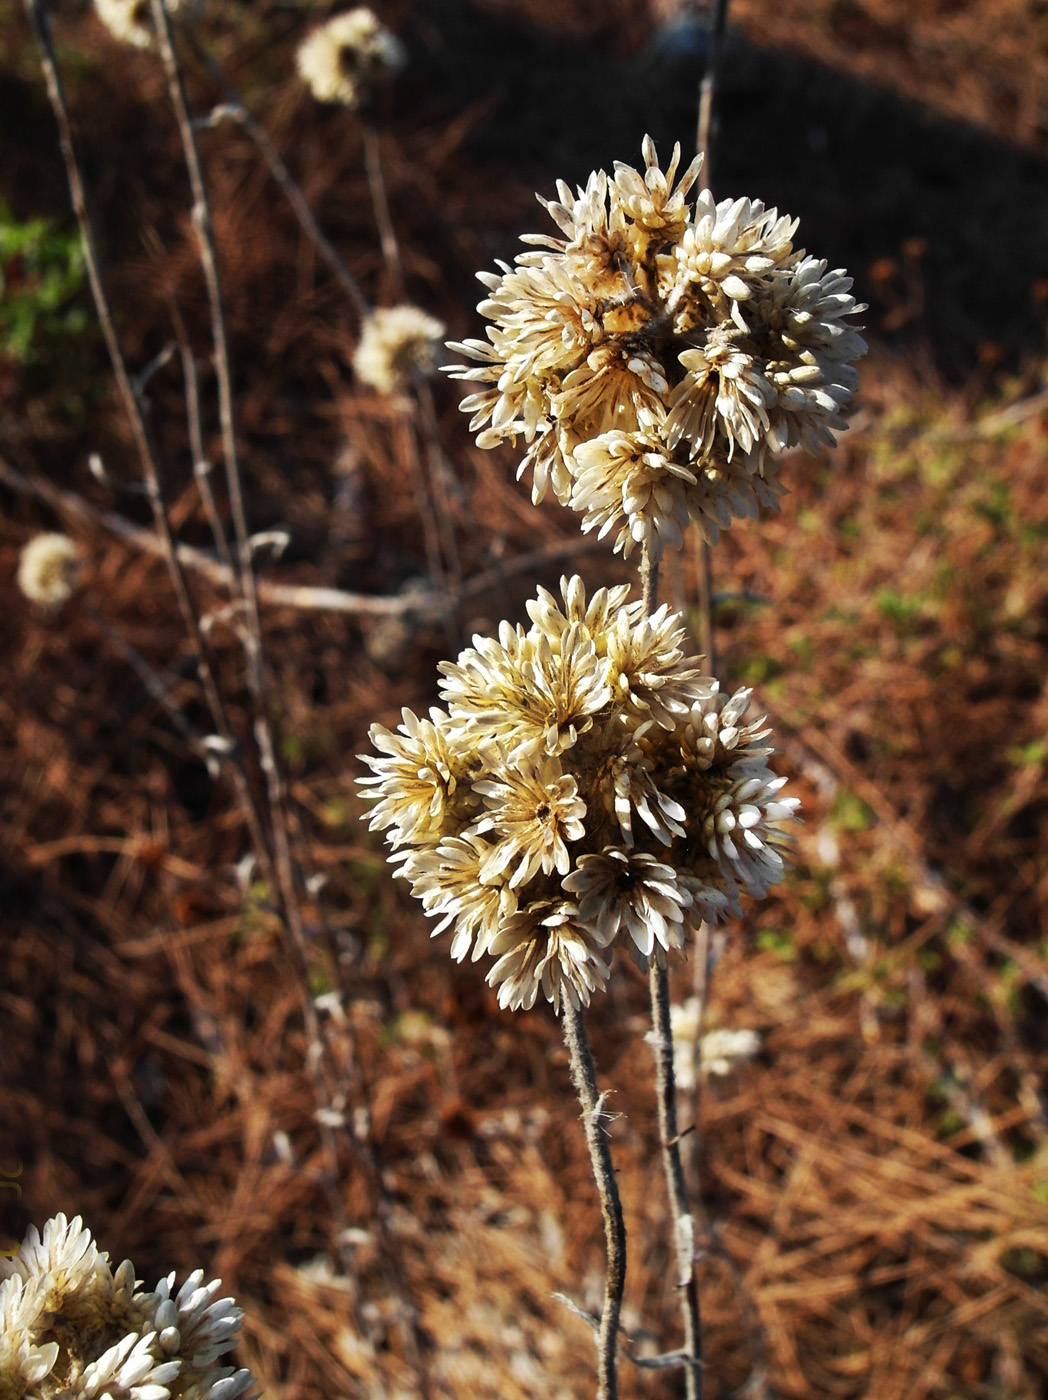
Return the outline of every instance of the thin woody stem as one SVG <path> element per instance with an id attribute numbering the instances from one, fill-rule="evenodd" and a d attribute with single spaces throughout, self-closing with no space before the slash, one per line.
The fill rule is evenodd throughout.
<path id="1" fill-rule="evenodd" d="M 390 281 L 393 302 L 399 302 L 403 297 L 403 273 L 399 247 L 391 217 L 382 165 L 377 127 L 365 115 L 362 119 L 366 168 L 372 200 L 383 256 Z"/>
<path id="2" fill-rule="evenodd" d="M 704 1393 L 700 1304 L 695 1264 L 694 1220 L 689 1207 L 680 1147 L 676 1100 L 668 977 L 666 968 L 653 961 L 648 972 L 652 1011 L 652 1033 L 650 1038 L 655 1056 L 659 1131 L 668 1193 L 673 1215 L 673 1230 L 684 1333 L 684 1352 L 688 1359 L 685 1373 L 687 1400 L 701 1400 Z"/>
<path id="3" fill-rule="evenodd" d="M 154 520 L 158 550 L 166 562 L 182 618 L 194 646 L 198 672 L 217 733 L 230 757 L 229 768 L 255 851 L 263 869 L 269 870 L 269 853 L 258 808 L 235 747 L 227 711 L 212 665 L 185 575 L 180 547 L 175 542 L 163 497 L 159 462 L 138 394 L 126 367 L 105 285 L 72 134 L 69 113 L 53 47 L 48 19 L 39 0 L 25 0 L 26 12 L 38 46 L 50 103 L 54 112 L 74 210 L 80 230 L 88 279 L 122 402 L 130 426 Z"/>
<path id="4" fill-rule="evenodd" d="M 572 1080 L 582 1107 L 582 1117 L 594 1175 L 601 1201 L 606 1243 L 606 1268 L 604 1297 L 597 1342 L 598 1350 L 598 1383 L 597 1400 L 617 1400 L 618 1390 L 617 1366 L 619 1325 L 626 1274 L 626 1230 L 608 1140 L 601 1124 L 604 1097 L 597 1089 L 595 1068 L 586 1033 L 581 1009 L 566 1001 L 563 1013 L 564 1038 L 569 1051 Z"/>
<path id="5" fill-rule="evenodd" d="M 689 1400 L 703 1400 L 703 1373 L 700 1304 L 695 1264 L 694 1220 L 689 1207 L 681 1151 L 676 1099 L 668 974 L 666 968 L 653 959 L 648 972 L 653 1024 L 650 1039 L 655 1054 L 658 1121 L 667 1190 L 673 1218 L 673 1232 L 684 1335 L 686 1393 Z M 645 608 L 650 616 L 657 604 L 658 566 L 645 546 L 642 561 L 642 578 Z"/>

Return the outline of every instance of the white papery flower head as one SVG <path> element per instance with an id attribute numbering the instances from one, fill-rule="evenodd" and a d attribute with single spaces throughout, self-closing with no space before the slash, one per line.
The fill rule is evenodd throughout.
<path id="1" fill-rule="evenodd" d="M 435 367 L 436 350 L 446 331 L 445 324 L 411 304 L 375 309 L 364 321 L 359 344 L 353 358 L 353 367 L 358 379 L 383 394 L 390 394 L 408 384 L 417 376 L 430 374 Z"/>
<path id="2" fill-rule="evenodd" d="M 401 875 L 441 930 L 453 928 L 452 957 L 495 958 L 488 979 L 505 1007 L 528 1008 L 542 995 L 554 1005 L 582 1005 L 607 981 L 609 950 L 626 945 L 641 959 L 663 961 L 701 918 L 715 920 L 739 909 L 740 893 L 761 894 L 781 876 L 789 842 L 778 826 L 793 816 L 796 801 L 780 797 L 782 782 L 767 766 L 766 728 L 744 723 L 749 691 L 727 698 L 688 652 L 682 619 L 663 606 L 650 616 L 625 586 L 598 590 L 590 599 L 576 576 L 561 582 L 561 599 L 543 589 L 528 606 L 531 628 L 501 623 L 497 638 L 475 637 L 454 663 L 441 663 L 444 705 L 420 721 L 408 710 L 397 734 L 375 725 L 370 734 L 381 755 L 364 756 L 372 775 L 361 779 L 375 802 L 370 825 L 385 830 Z"/>
<path id="3" fill-rule="evenodd" d="M 657 560 L 664 546 L 678 547 L 687 524 L 696 520 L 710 541 L 734 519 L 777 504 L 775 451 L 798 444 L 810 450 L 833 442 L 858 379 L 851 363 L 866 351 L 852 320 L 859 311 L 847 276 L 793 247 L 796 221 L 747 198 L 715 202 L 707 189 L 690 198 L 701 165 L 695 161 L 678 180 L 679 147 L 663 172 L 650 138 L 644 138 L 644 172 L 616 163 L 614 177 L 596 171 L 576 193 L 559 181 L 557 200 L 542 201 L 563 236 L 526 236 L 533 248 L 496 273 L 478 274 L 489 293 L 477 308 L 486 320 L 486 339 L 448 343 L 474 364 L 447 370 L 475 387 L 462 403 L 481 448 L 523 439 L 522 472 L 533 472 L 533 498 L 540 501 L 549 488 L 626 555 L 639 543 Z"/>
<path id="4" fill-rule="evenodd" d="M 216 1298 L 221 1282 L 203 1283 L 199 1270 L 176 1292 L 172 1273 L 151 1292 L 142 1291 L 128 1260 L 112 1271 L 107 1253 L 99 1251 L 81 1219 L 57 1215 L 39 1232 L 32 1226 L 12 1260 L 4 1261 L 0 1286 L 0 1400 L 247 1400 L 258 1395 L 251 1372 L 218 1363 L 235 1345 L 242 1315 L 230 1298 Z"/>
<path id="5" fill-rule="evenodd" d="M 19 588 L 27 598 L 46 607 L 55 608 L 69 600 L 76 590 L 83 564 L 83 556 L 79 547 L 67 536 L 57 533 L 46 533 L 37 536 L 22 548 L 17 577 Z"/>
<path id="6" fill-rule="evenodd" d="M 404 67 L 406 53 L 399 39 L 383 26 L 374 13 L 368 7 L 358 7 L 344 14 L 335 16 L 311 32 L 300 44 L 296 54 L 296 63 L 299 75 L 318 101 L 337 103 L 350 108 L 359 107 L 368 97 L 377 80 Z"/>

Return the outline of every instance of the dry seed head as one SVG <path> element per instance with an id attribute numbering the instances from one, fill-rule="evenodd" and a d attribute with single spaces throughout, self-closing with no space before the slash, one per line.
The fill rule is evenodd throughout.
<path id="1" fill-rule="evenodd" d="M 78 585 L 83 559 L 80 549 L 69 537 L 56 533 L 45 533 L 34 538 L 21 551 L 17 580 L 20 588 L 27 598 L 46 607 L 58 607 L 72 597 Z"/>
<path id="2" fill-rule="evenodd" d="M 230 1298 L 217 1298 L 220 1281 L 203 1284 L 199 1270 L 175 1291 L 173 1274 L 161 1280 L 154 1292 L 142 1291 L 127 1260 L 114 1273 L 107 1254 L 98 1250 L 79 1217 L 69 1220 L 61 1214 L 48 1221 L 40 1233 L 32 1226 L 12 1260 L 0 1259 L 0 1400 L 160 1400 L 248 1400 L 258 1394 L 251 1373 L 220 1363 L 235 1344 L 242 1314 Z"/>
<path id="3" fill-rule="evenodd" d="M 487 976 L 503 1006 L 529 1008 L 541 993 L 559 1010 L 562 1000 L 583 1005 L 608 978 L 608 951 L 620 943 L 641 959 L 663 961 L 698 921 L 740 912 L 740 893 L 760 896 L 782 876 L 789 839 L 781 828 L 797 806 L 768 767 L 767 729 L 745 721 L 749 691 L 726 697 L 685 650 L 682 620 L 664 607 L 649 616 L 625 586 L 600 590 L 588 601 L 580 578 L 562 579 L 560 600 L 544 590 L 528 606 L 531 628 L 501 623 L 497 638 L 476 637 L 454 662 L 441 665 L 444 706 L 422 720 L 406 709 L 397 731 L 372 727 L 371 775 L 361 779 L 376 801 L 369 824 L 385 831 L 401 875 L 437 922 L 434 933 L 453 927 L 452 956 L 496 959 Z"/>
<path id="4" fill-rule="evenodd" d="M 344 14 L 335 16 L 311 32 L 299 46 L 296 55 L 298 73 L 318 101 L 337 103 L 352 109 L 361 106 L 378 80 L 404 66 L 406 54 L 401 42 L 381 24 L 376 15 L 367 7 L 359 7 Z"/>
<path id="5" fill-rule="evenodd" d="M 414 306 L 408 304 L 374 310 L 363 323 L 360 341 L 353 359 L 353 369 L 361 381 L 384 394 L 391 394 L 417 376 L 431 374 L 435 366 L 436 350 L 446 331 L 445 324 Z"/>
<path id="6" fill-rule="evenodd" d="M 658 559 L 665 544 L 678 548 L 684 527 L 694 520 L 711 543 L 732 520 L 778 502 L 774 452 L 798 444 L 810 451 L 833 442 L 858 379 L 852 363 L 866 348 L 851 319 L 861 310 L 850 293 L 851 279 L 792 247 L 797 222 L 746 198 L 716 202 L 706 189 L 688 201 L 701 165 L 696 160 L 677 181 L 678 147 L 664 173 L 651 141 L 644 138 L 644 172 L 617 163 L 613 177 L 597 171 L 576 194 L 559 182 L 557 201 L 542 201 L 563 236 L 530 235 L 524 241 L 535 246 L 495 274 L 479 275 L 489 293 L 479 306 L 488 338 L 451 345 L 476 364 L 448 371 L 478 387 L 461 402 L 482 448 L 522 438 L 526 449 L 519 472 L 531 469 L 536 501 L 551 487 L 559 500 L 583 514 L 582 530 L 609 534 L 624 555 L 641 543 Z"/>

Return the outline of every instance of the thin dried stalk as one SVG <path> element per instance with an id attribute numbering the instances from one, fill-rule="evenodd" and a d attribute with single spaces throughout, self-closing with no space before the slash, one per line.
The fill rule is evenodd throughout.
<path id="1" fill-rule="evenodd" d="M 702 1400 L 704 1390 L 700 1304 L 695 1262 L 695 1238 L 694 1219 L 689 1208 L 681 1152 L 677 1113 L 668 976 L 666 968 L 653 961 L 650 967 L 649 980 L 652 1014 L 652 1030 L 649 1037 L 655 1055 L 658 1120 L 664 1168 L 673 1223 L 673 1233 L 684 1335 L 686 1393 L 689 1400 Z M 642 577 L 645 608 L 650 616 L 657 604 L 658 568 L 645 546 L 642 562 Z"/>
<path id="2" fill-rule="evenodd" d="M 369 119 L 362 117 L 366 168 L 382 252 L 390 282 L 391 297 L 395 303 L 404 299 L 404 279 L 399 247 L 390 213 L 382 164 L 377 129 Z"/>
<path id="3" fill-rule="evenodd" d="M 566 1001 L 563 1011 L 564 1036 L 569 1051 L 572 1080 L 582 1107 L 582 1117 L 594 1175 L 600 1197 L 605 1230 L 606 1248 L 605 1290 L 598 1335 L 598 1400 L 616 1400 L 618 1393 L 617 1365 L 619 1324 L 626 1273 L 626 1230 L 608 1141 L 601 1122 L 604 1111 L 604 1096 L 597 1089 L 595 1068 L 587 1038 L 581 1009 Z"/>

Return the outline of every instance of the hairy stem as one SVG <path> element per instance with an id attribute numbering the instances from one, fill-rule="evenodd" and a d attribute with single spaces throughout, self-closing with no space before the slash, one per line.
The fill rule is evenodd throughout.
<path id="1" fill-rule="evenodd" d="M 601 1124 L 604 1097 L 597 1089 L 595 1068 L 587 1038 L 581 1009 L 566 1001 L 563 1012 L 564 1037 L 569 1051 L 572 1079 L 582 1107 L 582 1117 L 594 1175 L 601 1201 L 606 1243 L 606 1268 L 604 1297 L 598 1336 L 598 1400 L 615 1400 L 618 1394 L 617 1361 L 619 1323 L 626 1275 L 626 1230 L 608 1140 Z"/>
<path id="2" fill-rule="evenodd" d="M 658 1119 L 664 1169 L 673 1220 L 673 1233 L 684 1335 L 686 1393 L 689 1400 L 702 1400 L 703 1386 L 700 1304 L 695 1264 L 694 1220 L 689 1208 L 678 1128 L 668 976 L 666 968 L 653 961 L 648 972 L 653 1024 L 650 1039 L 655 1054 Z M 645 546 L 641 567 L 645 607 L 650 616 L 656 607 L 658 581 L 657 564 Z"/>
<path id="3" fill-rule="evenodd" d="M 703 1389 L 701 1322 L 698 1283 L 695 1268 L 694 1220 L 689 1208 L 681 1152 L 677 1116 L 668 978 L 667 970 L 653 961 L 649 971 L 652 1017 L 651 1041 L 655 1056 L 659 1130 L 667 1189 L 673 1215 L 673 1231 L 684 1334 L 684 1351 L 687 1357 L 685 1376 L 687 1400 L 702 1400 Z"/>
<path id="4" fill-rule="evenodd" d="M 723 51 L 729 0 L 715 0 L 709 27 L 710 39 L 706 65 L 700 85 L 697 130 L 697 151 L 704 156 L 703 182 L 707 188 L 711 188 L 711 142 L 715 96 Z"/>

